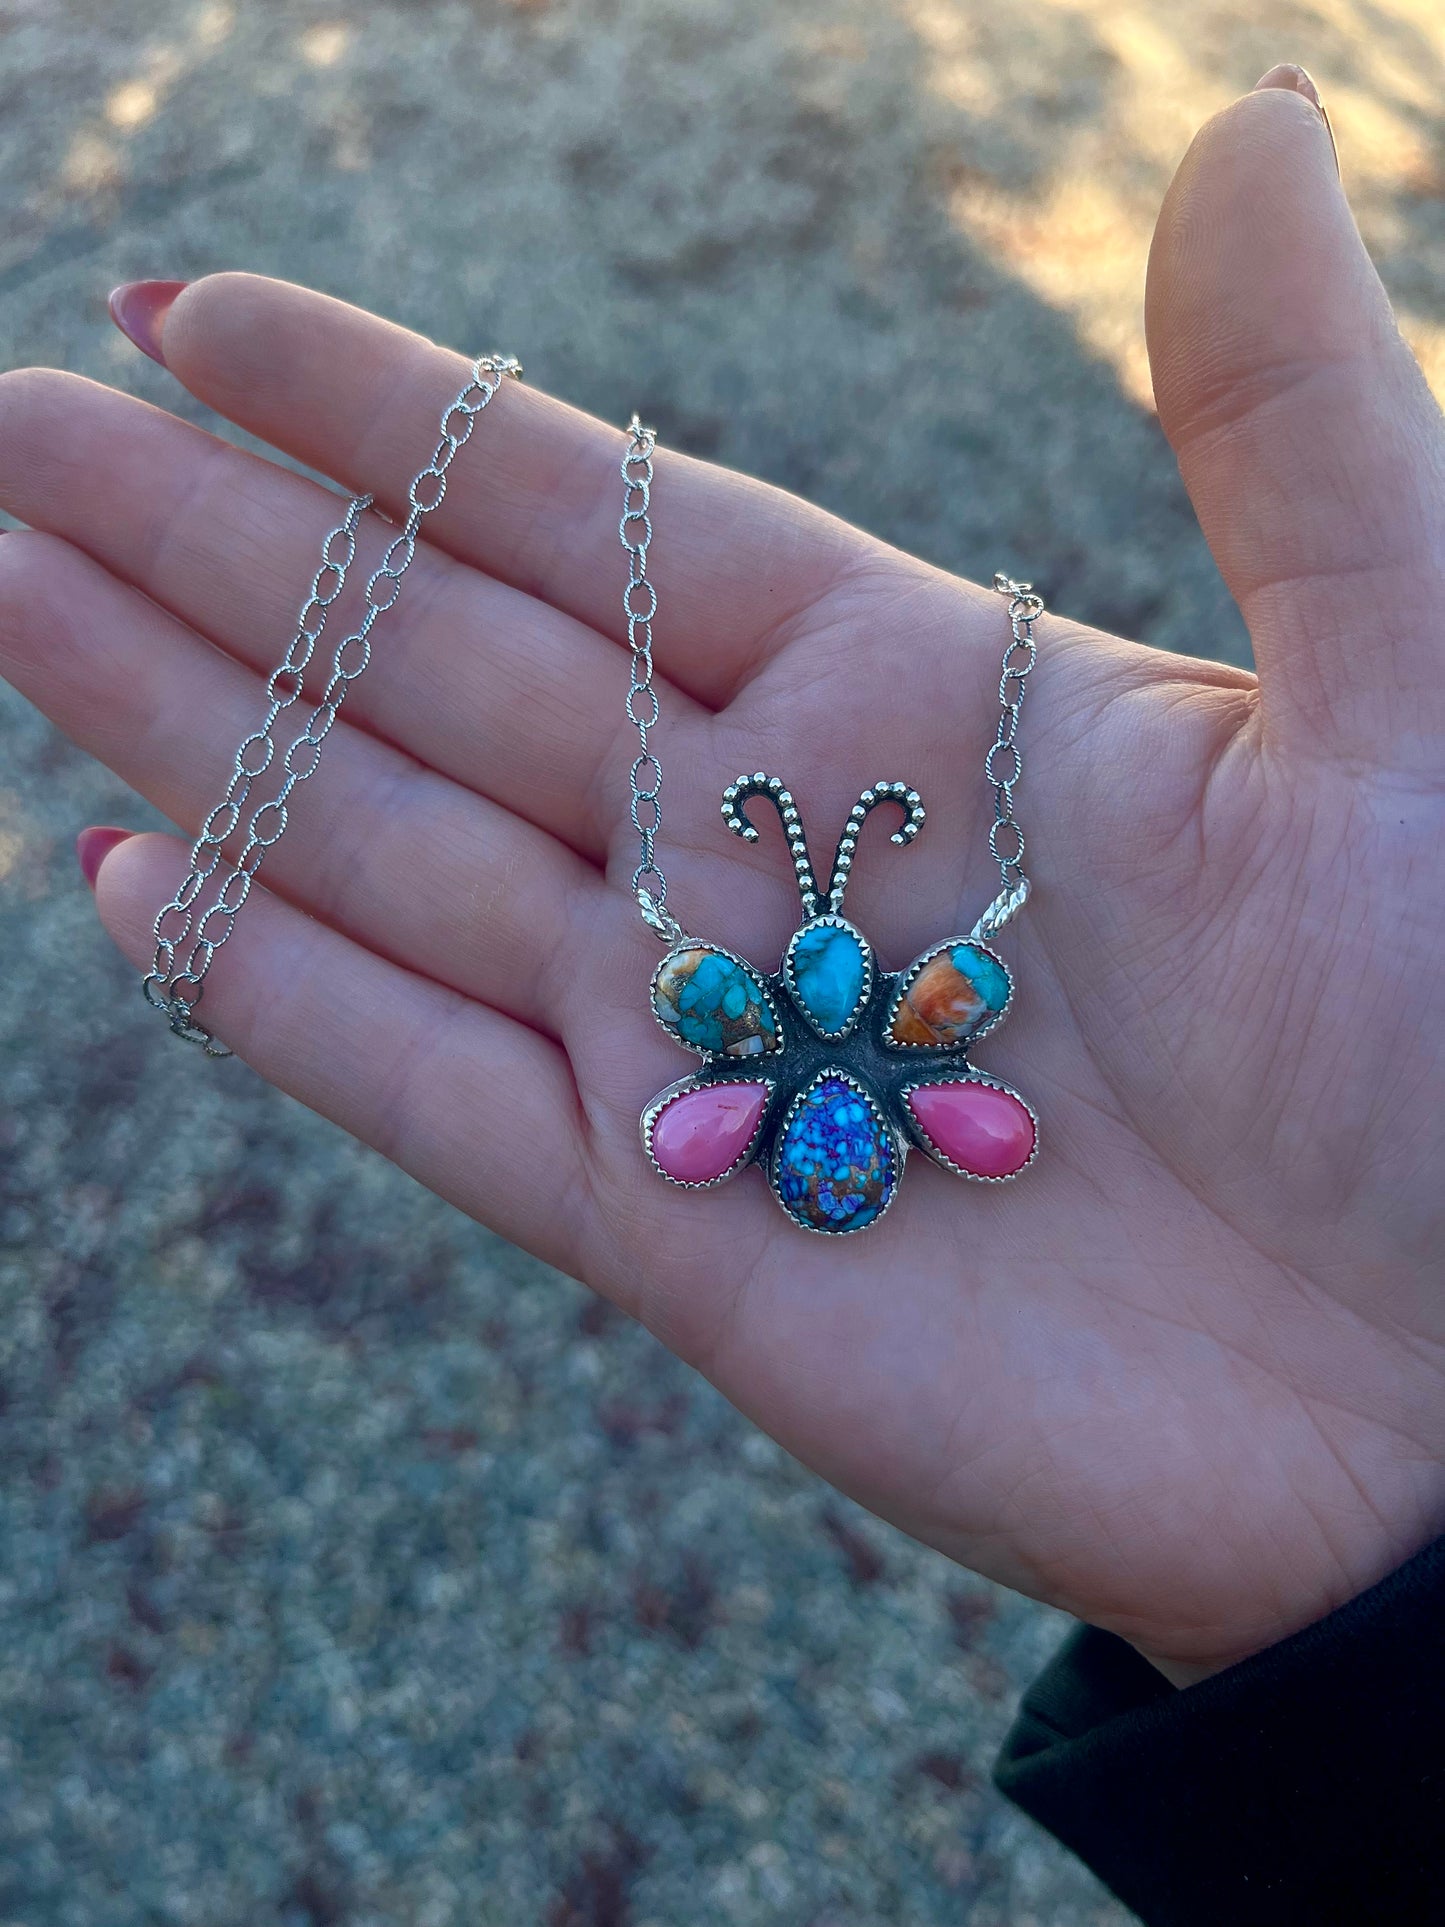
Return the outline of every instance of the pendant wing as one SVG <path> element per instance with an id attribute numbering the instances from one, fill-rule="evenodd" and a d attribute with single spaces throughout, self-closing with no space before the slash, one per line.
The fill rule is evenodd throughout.
<path id="1" fill-rule="evenodd" d="M 961 1049 L 996 1027 L 1004 1019 L 1012 1002 L 1013 984 L 1006 966 L 990 947 L 973 938 L 953 937 L 928 949 L 901 974 L 884 1027 L 884 1042 L 895 1048 L 940 1051 Z"/>

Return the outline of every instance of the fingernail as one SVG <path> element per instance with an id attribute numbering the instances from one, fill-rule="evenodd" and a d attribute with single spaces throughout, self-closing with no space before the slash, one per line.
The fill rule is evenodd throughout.
<path id="1" fill-rule="evenodd" d="M 1276 64 L 1256 83 L 1252 91 L 1261 91 L 1273 89 L 1295 92 L 1312 104 L 1319 114 L 1329 137 L 1337 171 L 1340 172 L 1338 149 L 1329 115 L 1317 85 L 1308 71 L 1298 64 L 1285 62 Z"/>
<path id="2" fill-rule="evenodd" d="M 149 280 L 123 284 L 112 291 L 108 301 L 110 315 L 115 324 L 142 352 L 161 365 L 165 365 L 162 342 L 164 324 L 167 313 L 177 297 L 187 285 L 186 281 Z"/>
<path id="3" fill-rule="evenodd" d="M 90 826 L 83 829 L 76 838 L 76 855 L 88 886 L 94 891 L 98 874 L 106 855 L 135 833 L 125 829 L 106 826 Z"/>

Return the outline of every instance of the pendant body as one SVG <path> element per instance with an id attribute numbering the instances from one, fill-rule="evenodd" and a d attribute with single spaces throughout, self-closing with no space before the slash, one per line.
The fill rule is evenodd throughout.
<path id="1" fill-rule="evenodd" d="M 896 1197 L 909 1149 L 920 1150 L 946 1171 L 981 1182 L 998 1184 L 1019 1174 L 1037 1156 L 1038 1120 L 1016 1091 L 970 1066 L 969 1048 L 1005 1019 L 1014 997 L 1011 975 L 996 951 L 972 936 L 936 943 L 900 973 L 880 972 L 867 937 L 833 908 L 822 910 L 797 830 L 794 848 L 807 914 L 773 973 L 715 946 L 686 937 L 669 949 L 652 981 L 652 1003 L 659 1021 L 674 1039 L 703 1058 L 700 1070 L 656 1096 L 640 1119 L 644 1149 L 658 1174 L 688 1189 L 720 1184 L 756 1161 L 783 1211 L 801 1228 L 827 1235 L 847 1235 L 877 1223 Z M 786 799 L 775 779 L 759 776 L 733 787 Z M 902 785 L 879 785 L 864 801 L 904 800 Z M 831 901 L 842 901 L 837 867 Z M 839 855 L 853 855 L 847 831 Z"/>

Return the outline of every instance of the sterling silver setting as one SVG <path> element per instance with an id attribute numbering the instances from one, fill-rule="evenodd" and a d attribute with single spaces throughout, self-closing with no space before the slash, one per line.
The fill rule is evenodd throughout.
<path id="1" fill-rule="evenodd" d="M 695 1080 L 690 1077 L 681 1079 L 658 1094 L 642 1113 L 640 1131 L 643 1150 L 654 1172 L 671 1184 L 685 1190 L 710 1190 L 726 1182 L 755 1158 L 776 1093 L 775 1081 L 761 1074 L 740 1074 L 732 1079 L 718 1078 L 717 1083 L 766 1084 L 769 1092 L 751 1137 L 740 1155 L 724 1170 L 707 1179 L 685 1179 L 671 1176 L 658 1161 L 653 1152 L 653 1136 L 658 1120 L 671 1103 L 694 1088 Z"/>
<path id="2" fill-rule="evenodd" d="M 649 988 L 649 999 L 655 1019 L 673 1041 L 701 1058 L 715 1059 L 739 1069 L 764 1060 L 774 1054 L 766 1049 L 741 1053 L 715 1052 L 687 1041 L 663 1016 L 658 1003 L 658 988 L 669 969 L 678 958 L 694 950 L 705 950 L 723 958 L 743 972 L 758 985 L 775 1024 L 781 1035 L 781 1021 L 776 995 L 776 981 L 735 953 L 721 946 L 700 943 L 683 935 L 672 944 L 653 973 Z"/>
<path id="3" fill-rule="evenodd" d="M 961 1074 L 955 1071 L 945 1075 L 918 1078 L 902 1087 L 900 1094 L 906 1107 L 907 1126 L 915 1143 L 923 1153 L 948 1172 L 973 1182 L 995 1186 L 1012 1183 L 1037 1160 L 1039 1149 L 1039 1120 L 1032 1107 L 1010 1084 L 969 1066 Z M 939 1082 L 962 1082 L 975 1084 L 1004 1093 L 1021 1105 L 1028 1115 L 1033 1127 L 1033 1146 L 1026 1160 L 1014 1170 L 1000 1175 L 981 1173 L 954 1161 L 930 1136 L 913 1110 L 910 1101 L 916 1091 Z"/>
<path id="4" fill-rule="evenodd" d="M 907 1140 L 871 1090 L 839 1065 L 825 1065 L 793 1098 L 777 1124 L 767 1174 L 770 1189 L 785 1213 L 798 1228 L 820 1235 L 834 1237 L 856 1235 L 875 1226 L 891 1208 L 898 1195 L 909 1145 Z M 886 1135 L 893 1164 L 892 1178 L 887 1193 L 875 1215 L 863 1223 L 824 1228 L 797 1215 L 783 1199 L 782 1178 L 777 1166 L 789 1130 L 809 1096 L 820 1085 L 833 1079 L 847 1087 L 875 1113 Z"/>
<path id="5" fill-rule="evenodd" d="M 1027 1114 L 1031 1136 L 1023 1170 L 1038 1154 L 1038 1118 L 1011 1087 L 972 1068 L 968 1054 L 976 1039 L 997 1027 L 1012 1006 L 1012 977 L 998 952 L 971 933 L 934 944 L 900 972 L 879 973 L 868 938 L 837 909 L 807 913 L 806 905 L 820 902 L 796 804 L 780 780 L 757 773 L 728 786 L 723 812 L 739 837 L 757 828 L 742 813 L 740 801 L 758 797 L 776 808 L 789 843 L 805 915 L 774 973 L 765 972 L 725 947 L 684 936 L 672 944 L 653 978 L 655 1015 L 670 1036 L 705 1061 L 697 1073 L 667 1087 L 642 1113 L 643 1145 L 654 1172 L 683 1189 L 708 1189 L 756 1162 L 779 1205 L 799 1228 L 829 1236 L 850 1235 L 879 1223 L 896 1198 L 911 1143 L 943 1169 L 985 1183 L 1005 1182 L 1014 1175 L 970 1170 L 925 1130 L 909 1104 L 912 1093 L 927 1084 L 973 1085 L 1003 1093 Z M 767 1093 L 748 1146 L 710 1177 L 679 1176 L 657 1155 L 656 1124 L 666 1107 L 678 1100 L 736 1083 L 762 1083 Z M 997 1010 L 975 1000 L 959 1037 L 912 1046 L 890 1035 L 908 988 L 932 960 L 961 948 L 988 960 L 1005 987 Z M 858 988 L 838 1022 L 811 1005 L 797 968 L 797 948 L 805 934 L 832 933 L 857 973 Z M 724 1048 L 723 999 L 732 990 L 735 1022 L 744 981 L 749 998 L 768 1012 L 776 1028 L 776 1045 L 735 1055 Z M 859 801 L 863 816 L 887 802 L 909 813 L 895 841 L 912 841 L 905 829 L 922 817 L 916 794 L 900 783 L 876 784 Z M 709 970 L 704 994 L 681 1016 L 681 997 L 663 1011 L 655 992 L 665 973 L 681 963 L 690 967 L 687 983 Z M 810 1097 L 832 1105 L 831 1120 L 807 1118 Z M 710 1045 L 682 1034 L 683 1024 L 714 1028 Z M 835 871 L 836 901 L 841 903 L 848 873 Z M 862 1129 L 850 1103 L 865 1106 L 866 1124 Z M 807 1179 L 806 1197 L 796 1197 L 801 1177 Z M 974 994 L 973 980 L 962 981 L 962 992 Z"/>
<path id="6" fill-rule="evenodd" d="M 690 936 L 667 905 L 667 881 L 657 859 L 663 773 L 649 736 L 660 717 L 652 654 L 658 595 L 648 574 L 657 435 L 634 414 L 620 470 L 625 492 L 618 535 L 629 562 L 622 602 L 632 666 L 624 711 L 637 732 L 639 753 L 630 767 L 631 819 L 639 839 L 632 891 L 645 924 L 668 948 L 650 986 L 654 1013 L 672 1039 L 704 1061 L 695 1075 L 669 1086 L 645 1107 L 640 1121 L 644 1151 L 655 1173 L 681 1189 L 709 1189 L 756 1163 L 790 1222 L 824 1236 L 850 1235 L 882 1220 L 896 1198 L 911 1142 L 943 1170 L 990 1185 L 1009 1181 L 1038 1157 L 1038 1119 L 1016 1091 L 972 1067 L 967 1052 L 1007 1017 L 1015 998 L 1012 974 L 989 940 L 1019 913 L 1031 893 L 1012 795 L 1023 770 L 1017 731 L 1027 680 L 1038 659 L 1033 627 L 1045 607 L 1030 585 L 999 574 L 993 588 L 1007 601 L 1009 629 L 998 686 L 999 720 L 983 766 L 995 802 L 988 842 L 1000 887 L 969 932 L 935 943 L 900 973 L 879 973 L 873 945 L 841 912 L 864 823 L 884 803 L 902 813 L 890 840 L 904 847 L 918 836 L 926 817 L 918 789 L 894 779 L 873 783 L 853 803 L 837 843 L 826 892 L 818 885 L 797 800 L 782 778 L 762 770 L 739 776 L 723 790 L 721 809 L 728 830 L 750 845 L 761 835 L 745 808 L 756 797 L 777 811 L 797 883 L 802 916 L 775 972 L 765 973 L 731 951 Z M 909 1100 L 926 1084 L 994 1093 L 1007 1103 L 935 1105 L 935 1124 L 954 1140 L 952 1149 L 923 1127 Z M 718 1088 L 739 1081 L 766 1086 L 749 1144 L 739 1149 L 726 1107 L 709 1099 Z M 675 1144 L 659 1150 L 656 1126 L 670 1104 L 692 1106 Z M 765 1009 L 773 1027 L 768 1043 L 740 1049 Z M 911 997 L 923 973 L 948 954 L 919 997 Z M 967 1152 L 991 1167 L 1016 1159 L 1013 1168 L 973 1170 Z M 667 1000 L 658 990 L 670 972 Z"/>
<path id="7" fill-rule="evenodd" d="M 993 947 L 976 937 L 952 937 L 934 945 L 918 957 L 897 979 L 897 987 L 890 1002 L 887 1021 L 890 1030 L 914 982 L 935 959 L 963 943 L 986 956 L 1002 971 L 1008 983 L 1008 995 L 1002 1007 L 971 1030 L 969 1040 L 970 1046 L 995 1030 L 1012 1010 L 1015 996 L 1014 980 L 1002 958 Z M 889 1038 L 889 1048 L 905 1052 L 925 1053 L 937 1047 L 918 1042 Z"/>
<path id="8" fill-rule="evenodd" d="M 840 1041 L 851 1034 L 871 995 L 875 976 L 875 966 L 872 945 L 854 925 L 833 912 L 827 912 L 812 917 L 795 931 L 785 951 L 782 966 L 783 980 L 794 999 L 801 1004 L 803 1000 L 796 976 L 795 957 L 800 941 L 819 928 L 834 928 L 850 934 L 858 943 L 864 966 L 863 985 L 858 1004 L 838 1028 L 825 1028 L 814 1021 L 819 1035 L 831 1041 Z"/>

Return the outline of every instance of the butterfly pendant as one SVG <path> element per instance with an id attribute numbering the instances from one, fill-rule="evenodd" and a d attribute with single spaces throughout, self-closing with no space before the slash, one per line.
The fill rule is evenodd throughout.
<path id="1" fill-rule="evenodd" d="M 652 1006 L 664 1030 L 704 1060 L 701 1070 L 660 1092 L 641 1115 L 645 1153 L 660 1176 L 685 1188 L 713 1187 L 758 1162 L 782 1211 L 800 1228 L 829 1235 L 854 1233 L 876 1222 L 894 1201 L 910 1146 L 955 1175 L 993 1184 L 1016 1177 L 1037 1155 L 1038 1119 L 1017 1092 L 968 1064 L 968 1048 L 1004 1020 L 1013 1000 L 1012 978 L 1001 958 L 977 936 L 953 937 L 931 947 L 900 973 L 879 972 L 870 943 L 840 912 L 860 829 L 870 810 L 890 801 L 905 811 L 893 843 L 912 842 L 925 818 L 918 792 L 898 782 L 876 783 L 854 805 L 839 843 L 826 900 L 817 888 L 797 807 L 781 780 L 760 772 L 728 786 L 722 804 L 728 827 L 749 843 L 759 839 L 742 806 L 755 795 L 775 804 L 789 840 L 805 919 L 789 941 L 779 971 L 768 975 L 724 949 L 686 937 L 675 940 L 651 981 Z"/>

